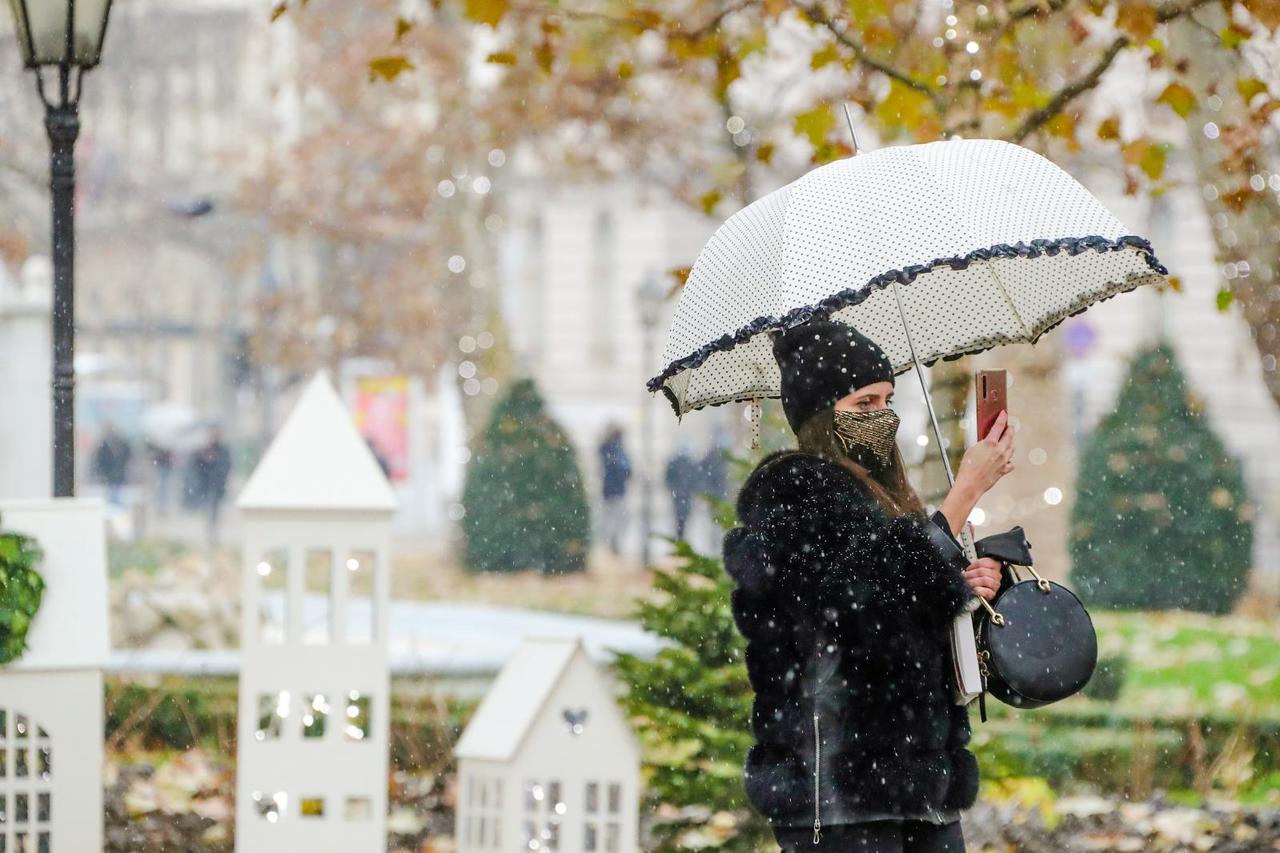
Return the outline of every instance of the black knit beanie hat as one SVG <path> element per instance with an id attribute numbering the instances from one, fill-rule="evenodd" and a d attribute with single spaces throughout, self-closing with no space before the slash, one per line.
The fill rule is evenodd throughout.
<path id="1" fill-rule="evenodd" d="M 880 381 L 893 382 L 892 366 L 886 355 L 876 343 L 850 326 L 824 319 L 814 319 L 774 335 L 773 351 L 781 372 L 781 402 L 790 427 L 795 431 L 811 417 L 858 388 Z"/>

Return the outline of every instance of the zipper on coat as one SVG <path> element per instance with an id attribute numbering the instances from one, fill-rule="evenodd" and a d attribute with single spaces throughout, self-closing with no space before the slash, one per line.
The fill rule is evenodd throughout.
<path id="1" fill-rule="evenodd" d="M 820 797 L 820 789 L 819 780 L 821 756 L 819 714 L 815 707 L 813 718 L 814 730 L 814 760 L 813 781 L 814 805 L 813 844 L 818 845 L 821 840 Z"/>

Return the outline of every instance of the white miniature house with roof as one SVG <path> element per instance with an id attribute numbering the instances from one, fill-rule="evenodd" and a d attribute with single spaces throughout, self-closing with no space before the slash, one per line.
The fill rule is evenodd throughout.
<path id="1" fill-rule="evenodd" d="M 628 853 L 638 850 L 639 746 L 617 702 L 610 681 L 589 659 L 577 639 L 527 639 L 505 665 L 468 724 L 454 751 L 458 762 L 458 798 L 455 833 L 458 853 L 523 850 Z"/>
<path id="2" fill-rule="evenodd" d="M 390 576 L 389 536 L 395 501 L 391 488 L 328 378 L 323 373 L 312 379 L 242 491 L 238 504 L 243 522 L 244 552 L 236 807 L 236 849 L 242 853 L 291 850 L 324 851 L 372 851 L 385 849 L 390 691 L 387 655 L 387 617 Z"/>
<path id="3" fill-rule="evenodd" d="M 0 502 L 0 529 L 33 538 L 45 555 L 38 568 L 45 584 L 41 604 L 32 622 L 23 656 L 0 669 L 0 851 L 31 853 L 72 853 L 103 849 L 103 746 L 102 669 L 108 654 L 107 595 L 103 508 L 98 500 L 57 499 Z"/>

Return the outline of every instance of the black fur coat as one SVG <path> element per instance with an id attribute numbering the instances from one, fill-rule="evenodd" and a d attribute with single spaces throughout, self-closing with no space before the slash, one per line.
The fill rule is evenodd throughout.
<path id="1" fill-rule="evenodd" d="M 746 661 L 754 692 L 752 727 L 756 741 L 745 760 L 745 788 L 752 805 L 777 824 L 846 822 L 867 814 L 911 816 L 970 807 L 979 785 L 976 761 L 966 747 L 970 733 L 966 708 L 952 703 L 949 624 L 971 596 L 960 572 L 968 563 L 952 538 L 925 519 L 887 517 L 856 478 L 845 468 L 807 453 L 789 452 L 766 457 L 747 480 L 737 500 L 740 524 L 724 538 L 725 568 L 737 583 L 731 599 L 736 624 L 747 640 Z"/>

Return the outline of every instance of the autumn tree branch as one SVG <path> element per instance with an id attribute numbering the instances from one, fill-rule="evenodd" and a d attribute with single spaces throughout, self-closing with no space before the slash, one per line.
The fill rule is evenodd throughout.
<path id="1" fill-rule="evenodd" d="M 928 97 L 938 115 L 943 115 L 946 111 L 946 103 L 937 89 L 872 56 L 863 44 L 850 34 L 846 28 L 834 19 L 816 3 L 795 2 L 794 6 L 814 22 L 830 32 L 836 41 L 853 53 L 860 63 Z"/>
<path id="2" fill-rule="evenodd" d="M 1069 0 L 1030 0 L 1030 1 L 1010 11 L 999 32 L 999 36 L 1002 37 L 1010 32 L 1020 23 L 1029 18 L 1046 17 L 1059 11 L 1066 6 Z"/>
<path id="3" fill-rule="evenodd" d="M 1065 85 L 1054 94 L 1046 104 L 1027 115 L 1008 139 L 1015 143 L 1020 143 L 1028 136 L 1061 112 L 1074 99 L 1085 92 L 1094 89 L 1121 51 L 1131 44 L 1129 37 L 1122 35 L 1113 40 L 1092 68 L 1083 76 Z"/>
<path id="4" fill-rule="evenodd" d="M 566 7 L 553 8 L 554 12 L 571 20 L 592 21 L 614 27 L 623 27 L 641 31 L 656 29 L 662 23 L 661 32 L 668 37 L 688 41 L 695 41 L 715 31 L 727 17 L 759 5 L 762 0 L 741 0 L 726 5 L 700 25 L 687 29 L 680 26 L 680 21 L 641 14 L 619 15 L 599 11 Z M 548 13 L 548 4 L 544 2 L 535 2 L 529 5 L 513 6 L 510 11 L 526 17 L 531 16 L 542 17 Z"/>
<path id="5" fill-rule="evenodd" d="M 1133 45 L 1132 37 L 1122 33 L 1112 41 L 1090 70 L 1081 77 L 1066 84 L 1053 95 L 1045 105 L 1028 114 L 1009 137 L 1009 141 L 1020 143 L 1058 114 L 1074 99 L 1097 86 L 1105 73 L 1124 49 Z M 1206 4 L 1210 0 L 1183 0 L 1183 2 L 1170 2 L 1157 7 L 1156 22 L 1162 24 L 1190 14 L 1194 10 Z"/>

